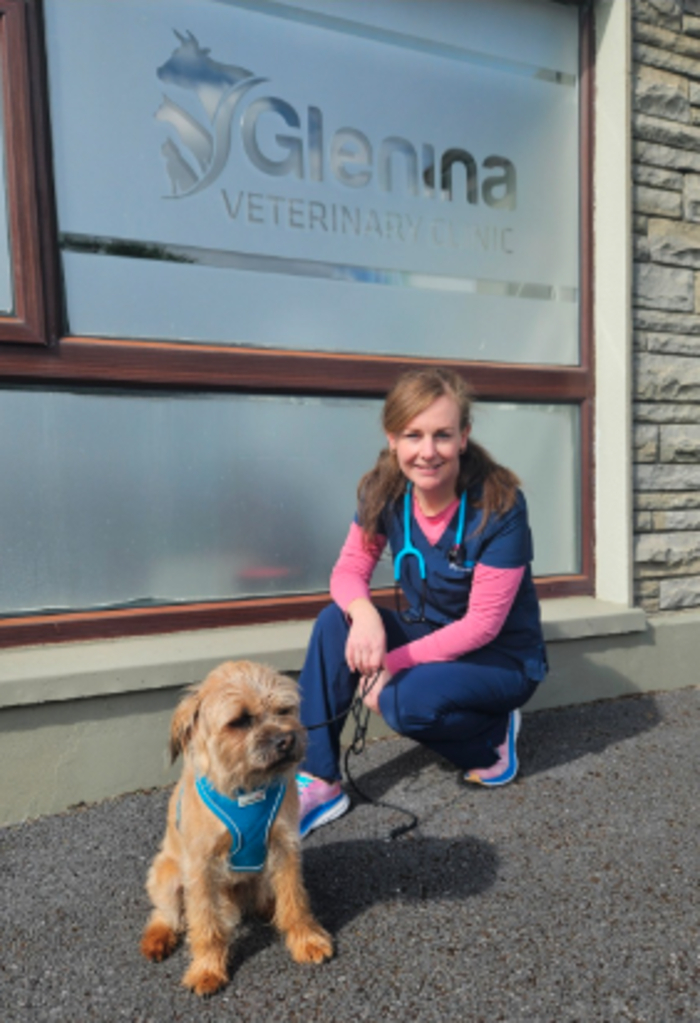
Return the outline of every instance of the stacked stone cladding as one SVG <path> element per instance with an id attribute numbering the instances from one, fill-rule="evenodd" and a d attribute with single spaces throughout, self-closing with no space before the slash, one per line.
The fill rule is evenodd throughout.
<path id="1" fill-rule="evenodd" d="M 635 525 L 634 532 L 635 600 L 653 614 L 700 606 L 700 0 L 632 0 L 632 110 L 634 270 L 633 305 L 635 371 L 633 396 Z"/>

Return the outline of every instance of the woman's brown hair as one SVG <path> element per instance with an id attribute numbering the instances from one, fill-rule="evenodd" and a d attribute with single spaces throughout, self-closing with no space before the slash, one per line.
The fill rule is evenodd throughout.
<path id="1" fill-rule="evenodd" d="M 460 375 L 446 368 L 436 367 L 409 371 L 401 375 L 385 399 L 382 416 L 382 426 L 386 434 L 400 434 L 412 420 L 436 400 L 445 395 L 454 399 L 460 411 L 460 432 L 471 427 L 472 398 L 468 386 Z M 465 451 L 460 457 L 460 469 L 457 482 L 457 494 L 476 488 L 481 488 L 481 497 L 473 504 L 484 511 L 478 529 L 482 530 L 491 514 L 504 515 L 515 502 L 520 481 L 510 470 L 495 462 L 484 448 L 470 439 Z M 392 451 L 385 447 L 380 453 L 374 468 L 363 476 L 358 487 L 358 518 L 368 543 L 377 535 L 380 516 L 386 505 L 397 501 L 406 490 L 406 480 Z"/>

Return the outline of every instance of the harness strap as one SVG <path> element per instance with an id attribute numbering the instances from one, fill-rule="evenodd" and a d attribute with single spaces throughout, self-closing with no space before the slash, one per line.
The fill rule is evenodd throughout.
<path id="1" fill-rule="evenodd" d="M 260 872 L 265 864 L 269 834 L 278 813 L 287 788 L 286 780 L 278 779 L 269 785 L 250 790 L 239 789 L 233 798 L 220 793 L 205 776 L 198 776 L 195 782 L 197 793 L 207 807 L 226 827 L 232 839 L 229 855 L 229 869 L 238 872 Z M 177 820 L 180 825 L 182 788 L 178 799 Z"/>

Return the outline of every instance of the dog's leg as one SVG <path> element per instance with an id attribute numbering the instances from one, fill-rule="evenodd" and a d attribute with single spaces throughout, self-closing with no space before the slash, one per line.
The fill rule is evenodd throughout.
<path id="1" fill-rule="evenodd" d="M 229 948 L 233 933 L 241 918 L 240 908 L 235 900 L 227 898 L 222 892 L 215 892 L 201 875 L 185 889 L 185 908 L 187 920 L 187 933 L 192 957 L 192 961 L 183 979 L 183 984 L 201 996 L 213 994 L 228 982 L 227 960 Z"/>
<path id="2" fill-rule="evenodd" d="M 177 946 L 182 929 L 182 879 L 178 862 L 165 852 L 160 852 L 154 861 L 147 880 L 147 890 L 154 907 L 141 939 L 141 950 L 144 956 L 154 961 L 161 961 L 170 955 Z"/>
<path id="3" fill-rule="evenodd" d="M 257 917 L 265 923 L 272 923 L 275 913 L 275 894 L 271 885 L 268 872 L 267 871 L 259 875 L 253 889 L 253 909 Z"/>
<path id="4" fill-rule="evenodd" d="M 275 897 L 275 913 L 273 922 L 279 931 L 284 934 L 287 946 L 294 960 L 300 963 L 319 963 L 333 956 L 332 938 L 312 915 L 301 874 L 300 854 L 298 848 L 278 845 L 270 864 L 270 877 Z"/>

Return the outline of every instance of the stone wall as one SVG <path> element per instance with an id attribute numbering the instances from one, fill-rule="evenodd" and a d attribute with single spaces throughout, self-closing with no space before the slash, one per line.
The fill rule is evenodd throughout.
<path id="1" fill-rule="evenodd" d="M 637 603 L 652 613 L 700 606 L 700 0 L 632 0 L 633 53 L 632 106 L 634 253 L 634 321 L 635 373 L 634 391 L 635 591 Z"/>

